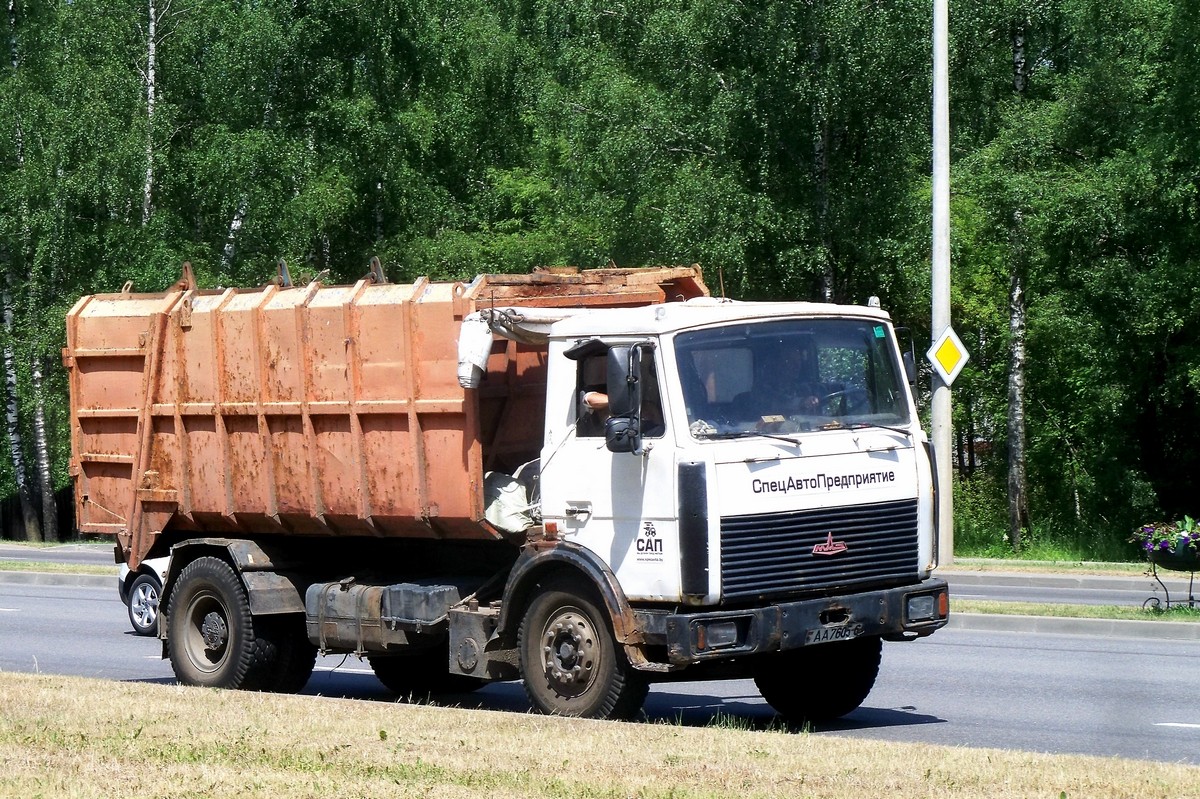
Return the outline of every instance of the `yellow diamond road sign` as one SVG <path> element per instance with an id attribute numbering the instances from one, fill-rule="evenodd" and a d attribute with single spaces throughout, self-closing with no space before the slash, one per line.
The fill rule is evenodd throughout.
<path id="1" fill-rule="evenodd" d="M 961 341 L 951 327 L 947 327 L 935 341 L 927 353 L 927 357 L 946 385 L 950 386 L 970 357 Z"/>

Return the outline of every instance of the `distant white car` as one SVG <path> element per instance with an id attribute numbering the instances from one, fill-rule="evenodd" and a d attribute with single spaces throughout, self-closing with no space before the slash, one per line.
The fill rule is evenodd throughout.
<path id="1" fill-rule="evenodd" d="M 139 635 L 150 636 L 156 635 L 158 630 L 158 615 L 160 598 L 170 561 L 170 555 L 162 557 L 147 559 L 141 563 L 138 570 L 134 573 L 124 562 L 120 565 L 118 577 L 118 590 L 121 600 L 127 607 L 129 618 L 135 633 Z"/>

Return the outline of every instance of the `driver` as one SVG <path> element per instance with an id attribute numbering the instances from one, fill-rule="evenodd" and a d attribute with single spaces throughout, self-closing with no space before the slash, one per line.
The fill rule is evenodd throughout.
<path id="1" fill-rule="evenodd" d="M 798 414 L 813 415 L 821 412 L 821 389 L 815 382 L 805 378 L 813 373 L 808 350 L 795 347 L 785 347 L 773 362 L 769 372 L 761 376 L 763 387 L 760 403 L 765 413 L 789 415 Z"/>

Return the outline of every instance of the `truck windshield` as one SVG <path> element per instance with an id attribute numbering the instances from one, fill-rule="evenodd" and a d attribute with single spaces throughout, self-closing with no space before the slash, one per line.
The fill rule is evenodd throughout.
<path id="1" fill-rule="evenodd" d="M 909 422 L 908 403 L 888 326 L 871 320 L 841 319 L 790 319 L 738 324 L 683 333 L 676 337 L 675 343 L 690 432 L 697 437 L 718 437 L 744 433 L 781 434 L 869 425 L 898 426 Z"/>

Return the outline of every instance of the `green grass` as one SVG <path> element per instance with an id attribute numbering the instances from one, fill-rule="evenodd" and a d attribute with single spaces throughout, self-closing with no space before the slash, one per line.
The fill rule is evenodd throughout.
<path id="1" fill-rule="evenodd" d="M 944 564 L 944 568 L 959 571 L 1027 572 L 1055 574 L 1127 576 L 1134 577 L 1146 575 L 1150 564 L 1143 562 L 1061 561 L 1048 560 L 1042 561 L 1015 557 L 1003 559 L 956 556 L 950 564 Z"/>
<path id="2" fill-rule="evenodd" d="M 1135 606 L 1058 604 L 958 599 L 951 598 L 951 613 L 971 613 L 1001 615 L 1022 615 L 1048 617 L 1157 621 L 1200 622 L 1200 607 L 1190 608 L 1185 605 L 1174 605 L 1169 609 L 1145 609 Z"/>
<path id="3" fill-rule="evenodd" d="M 63 574 L 100 575 L 115 575 L 118 568 L 114 565 L 82 564 L 71 564 L 46 561 L 14 560 L 0 559 L 0 571 L 28 571 Z"/>
<path id="4" fill-rule="evenodd" d="M 1019 551 L 1013 549 L 1003 527 L 996 524 L 979 524 L 959 515 L 956 508 L 955 541 L 954 549 L 956 557 L 964 557 L 1061 562 L 1129 562 L 1138 560 L 1141 554 L 1136 545 L 1126 541 L 1127 535 L 1114 533 L 1082 536 L 1065 531 L 1051 531 L 1038 526 L 1025 532 Z"/>
<path id="5" fill-rule="evenodd" d="M 1022 533 L 1020 551 L 1014 551 L 1008 536 L 1008 513 L 1005 484 L 994 475 L 981 473 L 969 481 L 954 480 L 954 548 L 956 557 L 1011 559 L 1063 562 L 1081 561 L 1100 562 L 1126 562 L 1138 560 L 1141 556 L 1136 545 L 1127 541 L 1135 524 L 1119 520 L 1088 523 L 1069 514 L 1048 514 L 1035 512 L 1031 527 Z M 1090 518 L 1099 515 L 1085 510 L 1083 515 Z"/>

